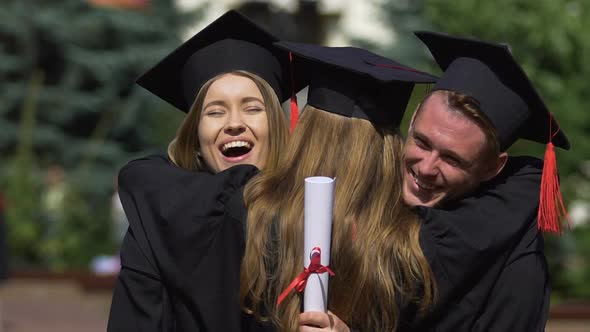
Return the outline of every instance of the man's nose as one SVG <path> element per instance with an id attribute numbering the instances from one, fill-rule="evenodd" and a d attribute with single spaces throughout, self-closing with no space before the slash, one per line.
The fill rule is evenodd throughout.
<path id="1" fill-rule="evenodd" d="M 435 177 L 438 175 L 439 169 L 439 159 L 437 155 L 435 154 L 429 154 L 426 158 L 422 159 L 418 166 L 419 175 L 423 177 Z"/>

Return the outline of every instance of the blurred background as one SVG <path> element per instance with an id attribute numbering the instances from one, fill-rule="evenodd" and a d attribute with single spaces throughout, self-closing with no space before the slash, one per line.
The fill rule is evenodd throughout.
<path id="1" fill-rule="evenodd" d="M 117 251 L 127 225 L 116 191 L 118 170 L 129 160 L 156 152 L 164 152 L 184 114 L 135 85 L 133 80 L 189 37 L 229 9 L 236 9 L 283 39 L 334 46 L 357 45 L 428 71 L 439 73 L 424 47 L 411 32 L 423 28 L 508 43 L 516 57 L 554 113 L 573 144 L 571 151 L 557 151 L 562 186 L 572 225 L 561 237 L 546 235 L 546 252 L 551 268 L 553 290 L 552 315 L 547 331 L 582 331 L 581 324 L 590 322 L 590 143 L 590 112 L 586 98 L 590 84 L 590 0 L 453 0 L 270 0 L 264 1 L 212 0 L 4 0 L 0 1 L 0 213 L 0 303 L 0 331 L 73 330 L 104 331 L 110 303 L 110 290 L 118 268 Z M 544 146 L 521 140 L 510 152 L 543 157 Z M 418 97 L 408 107 L 411 114 Z M 45 299 L 33 303 L 30 296 Z"/>

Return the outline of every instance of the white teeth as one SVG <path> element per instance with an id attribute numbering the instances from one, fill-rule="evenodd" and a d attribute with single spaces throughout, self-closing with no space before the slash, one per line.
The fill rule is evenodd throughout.
<path id="1" fill-rule="evenodd" d="M 433 188 L 433 186 L 429 186 L 425 184 L 418 180 L 415 173 L 411 174 L 413 175 L 414 182 L 423 190 L 432 190 Z"/>
<path id="2" fill-rule="evenodd" d="M 251 144 L 249 142 L 243 141 L 234 141 L 226 143 L 222 146 L 222 151 L 225 151 L 230 148 L 240 147 L 244 147 L 251 148 Z"/>

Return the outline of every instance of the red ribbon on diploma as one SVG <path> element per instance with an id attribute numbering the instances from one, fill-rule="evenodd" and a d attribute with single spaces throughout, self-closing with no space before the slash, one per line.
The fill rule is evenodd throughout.
<path id="1" fill-rule="evenodd" d="M 286 296 L 290 294 L 293 289 L 300 293 L 303 292 L 306 286 L 309 276 L 314 273 L 316 274 L 320 274 L 328 272 L 331 276 L 335 275 L 333 271 L 327 266 L 321 265 L 321 249 L 318 247 L 313 247 L 311 254 L 311 260 L 309 266 L 295 278 L 285 290 L 279 295 L 277 302 L 277 306 L 284 300 Z"/>

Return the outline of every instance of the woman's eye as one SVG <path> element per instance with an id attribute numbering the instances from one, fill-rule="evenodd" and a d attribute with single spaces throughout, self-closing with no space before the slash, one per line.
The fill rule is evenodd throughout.
<path id="1" fill-rule="evenodd" d="M 210 116 L 222 116 L 225 112 L 223 110 L 219 109 L 213 109 L 211 110 L 207 110 L 205 113 L 205 115 Z"/>
<path id="2" fill-rule="evenodd" d="M 248 113 L 258 113 L 264 111 L 264 109 L 260 107 L 249 107 L 244 110 Z"/>

